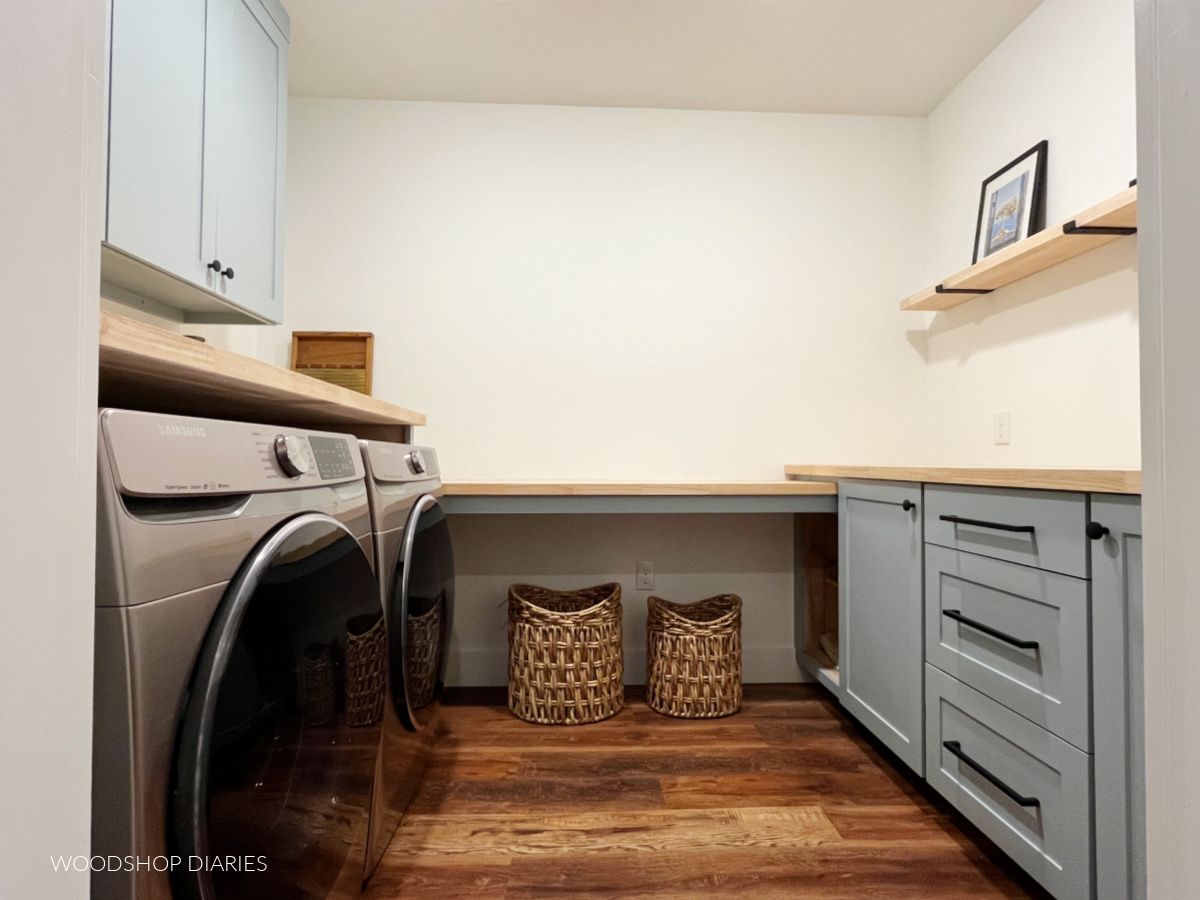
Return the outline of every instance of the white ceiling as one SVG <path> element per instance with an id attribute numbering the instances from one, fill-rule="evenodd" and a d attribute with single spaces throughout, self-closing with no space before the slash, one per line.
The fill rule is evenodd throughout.
<path id="1" fill-rule="evenodd" d="M 535 104 L 925 116 L 1042 0 L 282 0 L 292 18 L 290 93 L 301 96 Z"/>

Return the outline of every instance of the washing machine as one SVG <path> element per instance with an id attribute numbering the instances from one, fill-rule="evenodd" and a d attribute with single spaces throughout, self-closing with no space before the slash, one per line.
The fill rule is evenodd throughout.
<path id="1" fill-rule="evenodd" d="M 363 884 L 367 826 L 385 714 L 387 648 L 373 554 L 364 467 L 356 439 L 347 435 L 108 409 L 100 414 L 93 767 L 93 899 L 230 900 L 234 898 L 325 898 L 335 889 L 357 892 Z"/>
<path id="2" fill-rule="evenodd" d="M 439 730 L 439 702 L 442 692 L 454 607 L 454 561 L 445 514 L 439 502 L 442 488 L 436 453 L 431 448 L 375 441 L 360 441 L 366 467 L 378 581 L 389 639 L 389 711 L 396 714 L 385 717 L 376 777 L 367 858 L 367 875 L 374 870 L 418 787 Z"/>

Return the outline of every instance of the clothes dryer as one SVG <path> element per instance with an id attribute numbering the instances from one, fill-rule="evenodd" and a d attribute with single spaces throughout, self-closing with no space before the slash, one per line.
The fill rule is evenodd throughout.
<path id="1" fill-rule="evenodd" d="M 109 409 L 100 414 L 93 772 L 93 898 L 205 900 L 240 898 L 324 898 L 336 887 L 357 891 L 363 881 L 367 824 L 386 705 L 386 651 L 362 459 L 356 440 L 346 435 Z"/>
<path id="2" fill-rule="evenodd" d="M 447 522 L 439 500 L 443 492 L 436 453 L 431 448 L 375 441 L 360 441 L 367 472 L 377 575 L 389 638 L 389 707 L 396 715 L 385 718 L 377 771 L 367 856 L 367 875 L 374 870 L 418 787 L 439 729 L 439 711 L 454 609 L 454 562 Z"/>

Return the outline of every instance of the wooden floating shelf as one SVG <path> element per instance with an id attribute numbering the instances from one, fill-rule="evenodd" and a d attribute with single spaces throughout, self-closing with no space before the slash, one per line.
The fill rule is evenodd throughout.
<path id="1" fill-rule="evenodd" d="M 184 337 L 125 317 L 101 311 L 99 341 L 100 405 L 138 410 L 256 422 L 275 425 L 348 432 L 368 439 L 405 440 L 411 426 L 425 425 L 426 418 L 421 414 L 311 377 Z"/>
<path id="2" fill-rule="evenodd" d="M 1049 227 L 945 279 L 941 284 L 930 287 L 901 301 L 901 310 L 946 310 L 1118 239 L 1123 234 L 1087 232 L 1083 229 L 1137 229 L 1137 186 L 1132 187 L 1082 212 L 1070 220 Z"/>

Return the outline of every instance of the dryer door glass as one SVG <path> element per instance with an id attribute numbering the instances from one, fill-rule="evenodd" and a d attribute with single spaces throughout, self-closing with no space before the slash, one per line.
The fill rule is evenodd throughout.
<path id="1" fill-rule="evenodd" d="M 393 591 L 388 600 L 390 690 L 391 700 L 385 719 L 364 876 L 370 876 L 387 847 L 416 791 L 435 737 L 436 702 L 443 690 L 445 662 L 453 612 L 454 590 L 453 555 L 445 516 L 434 495 L 421 495 L 409 513 L 393 579 Z"/>
<path id="2" fill-rule="evenodd" d="M 453 611 L 454 589 L 454 563 L 449 533 L 443 509 L 433 495 L 423 495 L 410 511 L 396 574 L 389 616 L 389 622 L 403 623 L 402 630 L 392 637 L 390 665 L 394 705 L 399 718 L 409 730 L 416 731 L 426 726 L 435 714 L 435 703 L 444 688 L 444 671 Z"/>
<path id="3" fill-rule="evenodd" d="M 198 657 L 176 750 L 172 810 L 174 849 L 184 862 L 173 872 L 175 897 L 226 900 L 233 898 L 325 898 L 338 882 L 357 892 L 362 874 L 362 852 L 386 696 L 386 640 L 377 585 L 368 558 L 352 535 L 332 517 L 307 513 L 283 524 L 260 543 L 228 586 Z M 347 860 L 357 842 L 357 859 Z"/>

